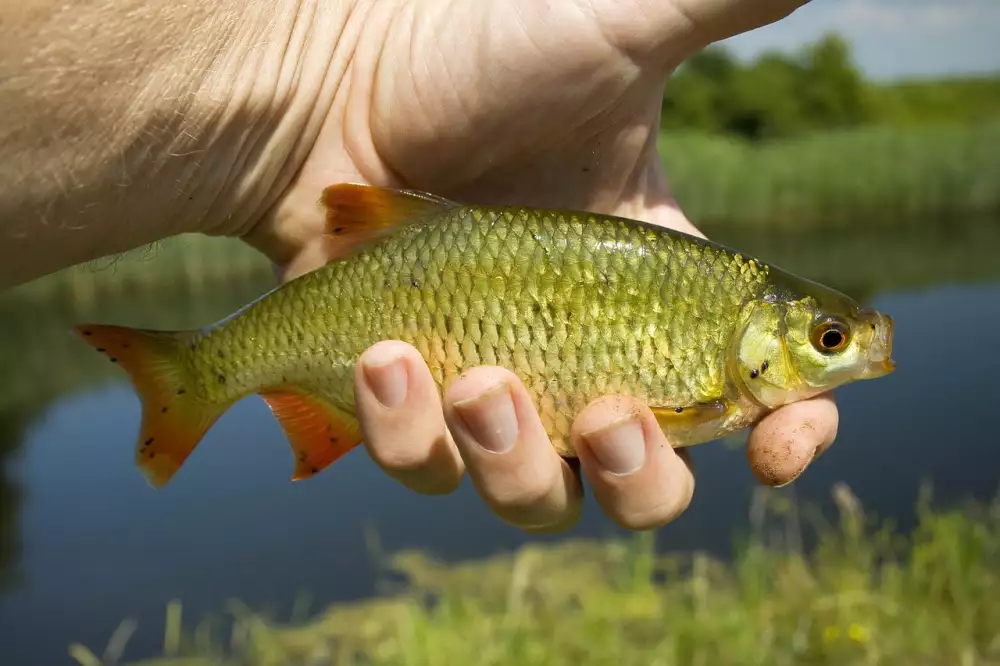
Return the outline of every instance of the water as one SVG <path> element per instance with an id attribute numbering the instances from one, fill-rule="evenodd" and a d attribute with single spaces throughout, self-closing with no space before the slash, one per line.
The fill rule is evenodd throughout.
<path id="1" fill-rule="evenodd" d="M 140 623 L 125 655 L 131 658 L 152 654 L 160 647 L 164 605 L 173 598 L 183 599 L 189 620 L 208 612 L 224 612 L 231 597 L 287 615 L 299 592 L 309 592 L 316 608 L 335 600 L 362 597 L 378 590 L 367 536 L 374 527 L 383 549 L 426 548 L 445 558 L 476 557 L 522 544 L 530 538 L 500 522 L 478 500 L 468 481 L 451 496 L 429 498 L 410 493 L 382 474 L 358 449 L 314 479 L 296 485 L 289 482 L 292 461 L 280 429 L 257 397 L 240 402 L 215 425 L 179 477 L 159 492 L 150 489 L 132 464 L 131 449 L 140 414 L 138 401 L 116 370 L 64 333 L 71 320 L 112 317 L 136 325 L 188 326 L 220 316 L 266 288 L 266 277 L 257 275 L 203 291 L 179 288 L 152 296 L 138 288 L 82 309 L 66 303 L 4 306 L 1 361 L 11 369 L 0 414 L 0 451 L 9 451 L 3 485 L 0 539 L 0 654 L 5 664 L 70 664 L 65 648 L 76 640 L 99 652 L 121 619 L 135 617 Z M 895 316 L 897 372 L 879 381 L 852 385 L 837 391 L 842 421 L 837 444 L 786 492 L 808 501 L 827 502 L 832 483 L 846 481 L 868 509 L 908 527 L 921 483 L 931 481 L 939 503 L 992 499 L 1000 479 L 1000 453 L 993 425 L 1000 363 L 995 349 L 1000 322 L 1000 225 L 991 222 L 909 231 L 870 231 L 810 238 L 713 231 L 714 237 L 851 291 Z M 657 535 L 661 547 L 728 552 L 734 532 L 746 531 L 749 500 L 755 485 L 741 450 L 715 443 L 692 450 L 699 483 L 691 509 Z M 601 536 L 619 533 L 589 498 L 580 524 L 569 536 Z"/>

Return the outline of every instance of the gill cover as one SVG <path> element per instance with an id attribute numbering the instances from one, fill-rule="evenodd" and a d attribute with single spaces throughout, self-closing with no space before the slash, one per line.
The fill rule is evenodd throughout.
<path id="1" fill-rule="evenodd" d="M 782 302 L 757 301 L 750 305 L 743 326 L 739 329 L 730 359 L 730 374 L 740 388 L 751 396 L 760 404 L 772 409 L 820 393 L 821 390 L 810 388 L 797 373 L 785 342 L 788 330 L 785 318 L 785 306 Z"/>

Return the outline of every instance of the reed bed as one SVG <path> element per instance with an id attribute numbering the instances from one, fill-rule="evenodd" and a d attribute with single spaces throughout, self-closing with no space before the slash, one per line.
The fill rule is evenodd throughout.
<path id="1" fill-rule="evenodd" d="M 935 125 L 904 128 L 878 127 L 818 133 L 799 138 L 755 144 L 737 138 L 691 134 L 662 134 L 658 143 L 676 197 L 690 218 L 700 223 L 827 229 L 832 226 L 882 226 L 945 220 L 960 216 L 996 214 L 1000 209 L 1000 122 L 963 125 Z"/>

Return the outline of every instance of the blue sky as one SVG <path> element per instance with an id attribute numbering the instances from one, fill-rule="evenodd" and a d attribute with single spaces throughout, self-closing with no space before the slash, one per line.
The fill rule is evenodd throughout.
<path id="1" fill-rule="evenodd" d="M 831 31 L 836 31 L 851 43 L 857 64 L 870 76 L 879 79 L 959 73 L 994 72 L 1000 70 L 1000 0 L 813 0 L 789 17 L 779 22 L 723 42 L 738 56 L 749 57 L 768 49 L 793 50 Z"/>

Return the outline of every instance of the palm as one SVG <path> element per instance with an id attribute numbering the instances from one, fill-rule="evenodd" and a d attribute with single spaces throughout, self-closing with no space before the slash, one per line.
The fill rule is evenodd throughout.
<path id="1" fill-rule="evenodd" d="M 624 215 L 698 233 L 673 203 L 656 148 L 658 117 L 664 84 L 670 71 L 705 38 L 716 39 L 777 18 L 796 4 L 787 0 L 685 0 L 585 1 L 538 3 L 531 0 L 452 3 L 448 14 L 422 12 L 419 0 L 382 35 L 373 62 L 355 63 L 349 92 L 338 98 L 320 140 L 275 214 L 289 248 L 288 277 L 313 268 L 323 259 L 314 240 L 321 231 L 321 218 L 315 210 L 316 193 L 333 182 L 351 180 L 422 189 L 475 203 L 504 203 L 579 208 Z"/>
<path id="2" fill-rule="evenodd" d="M 477 22 L 482 35 L 491 24 L 488 42 L 498 49 L 466 41 L 470 54 L 448 53 L 455 49 L 425 30 L 409 44 L 396 42 L 400 49 L 410 49 L 419 61 L 433 66 L 419 67 L 391 55 L 384 60 L 392 63 L 373 102 L 372 142 L 388 167 L 405 183 L 473 201 L 502 202 L 629 212 L 645 218 L 653 205 L 663 203 L 666 195 L 656 162 L 655 139 L 665 66 L 646 72 L 612 43 L 596 17 L 572 3 L 497 2 Z M 526 8 L 550 4 L 549 9 Z"/>

